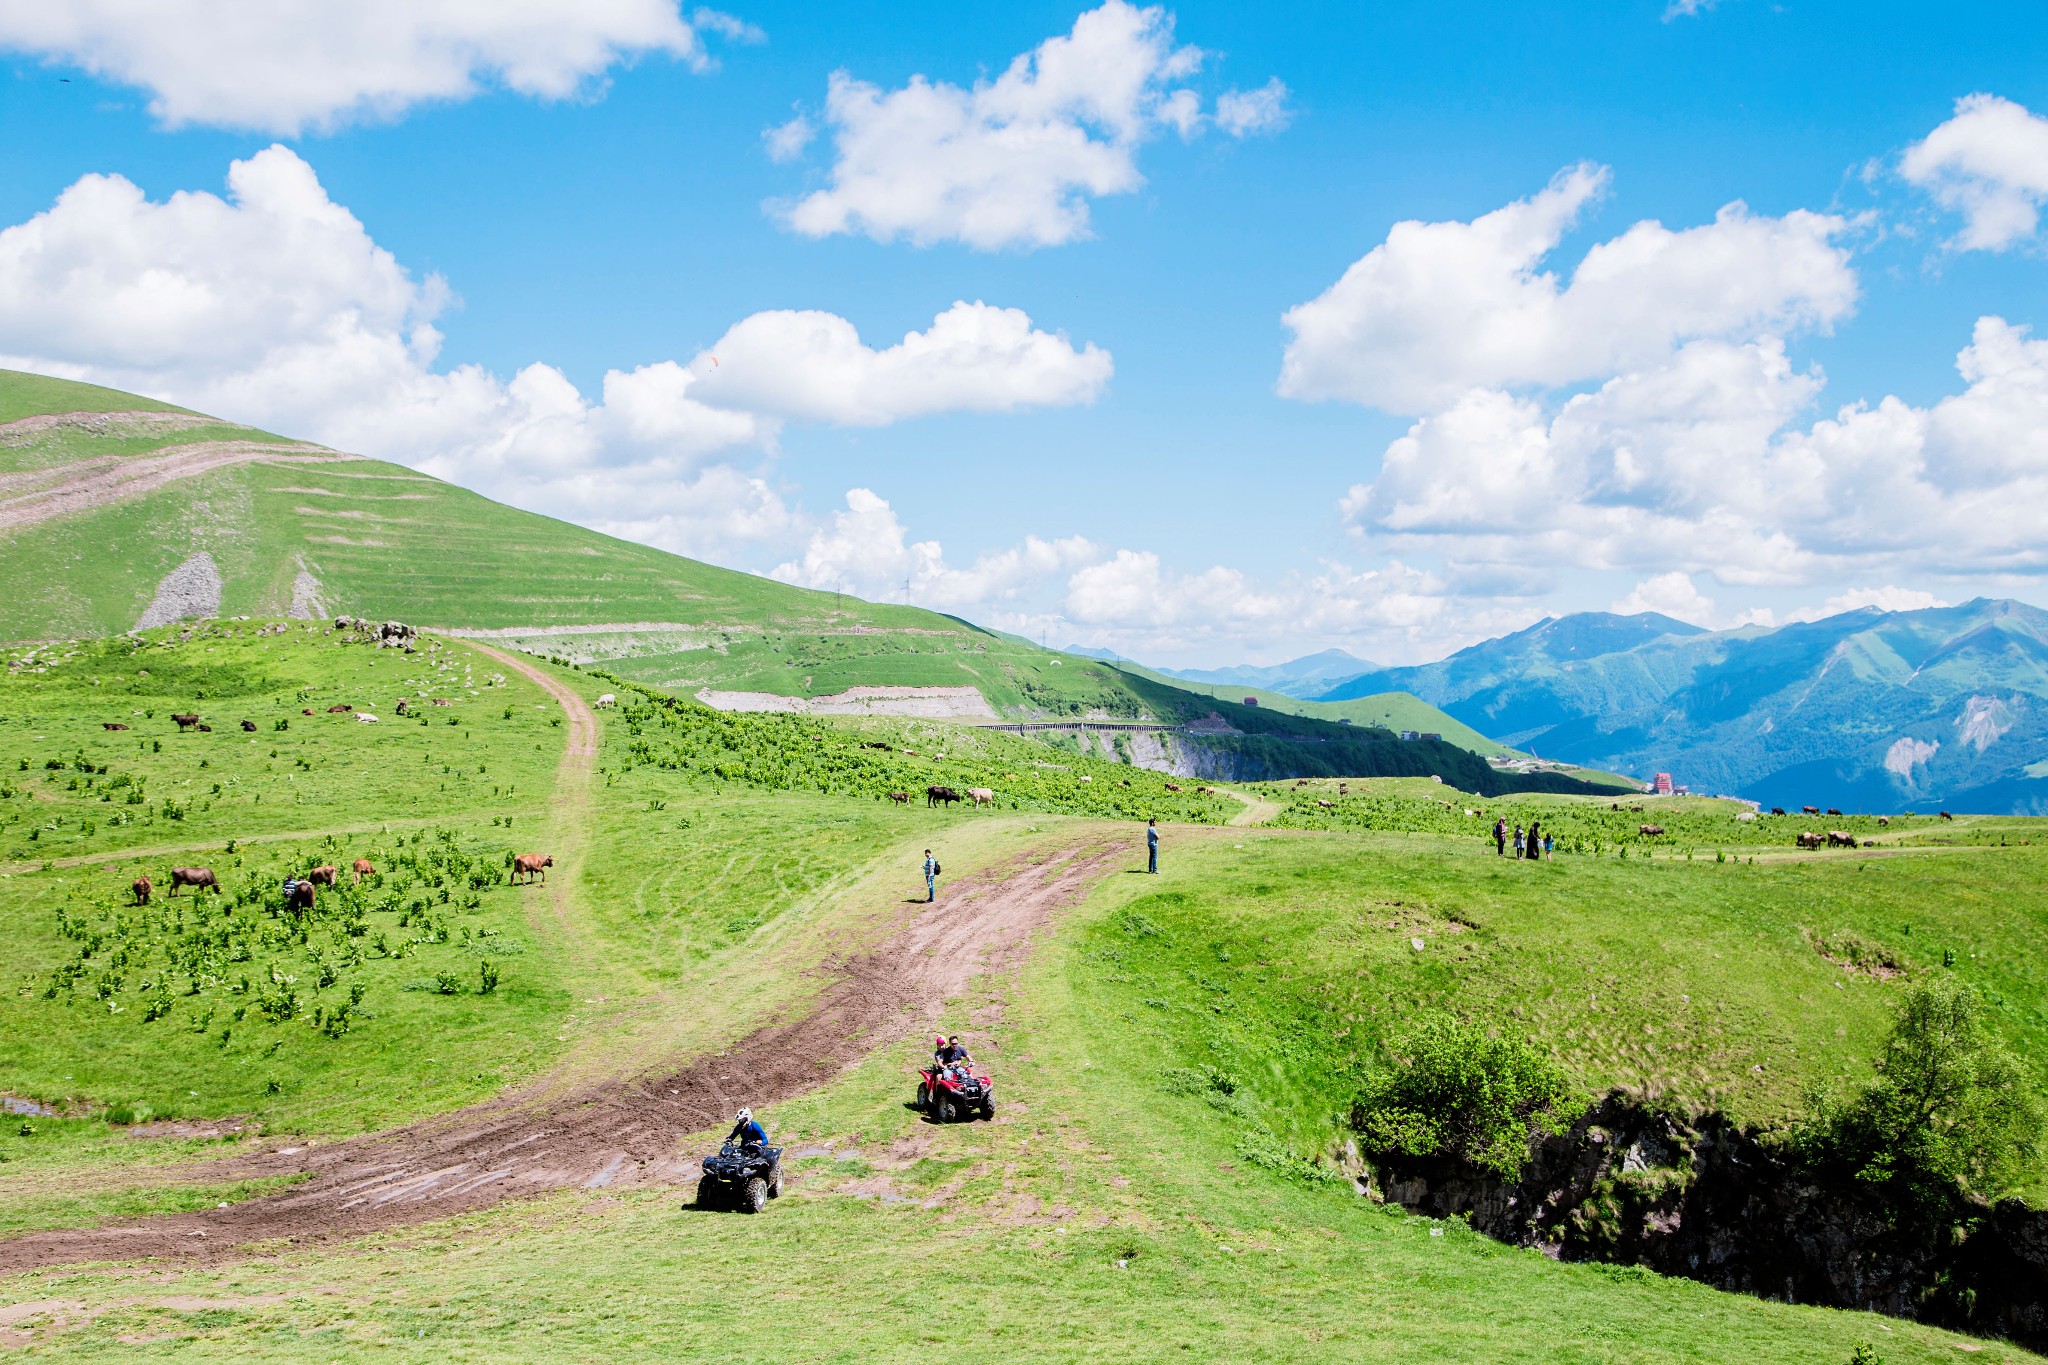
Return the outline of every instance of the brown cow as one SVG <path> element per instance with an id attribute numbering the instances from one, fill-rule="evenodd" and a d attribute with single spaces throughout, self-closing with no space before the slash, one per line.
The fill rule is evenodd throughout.
<path id="1" fill-rule="evenodd" d="M 255 732 L 258 728 L 255 722 L 245 719 L 240 722 L 240 728 L 245 732 Z"/>
<path id="2" fill-rule="evenodd" d="M 545 869 L 553 865 L 552 856 L 535 853 L 516 855 L 513 861 L 512 879 L 516 883 L 521 873 L 525 875 L 529 884 L 537 874 L 545 884 Z"/>
<path id="3" fill-rule="evenodd" d="M 1808 805 L 1802 807 L 1802 813 L 1808 815 L 1819 815 L 1821 812 L 1817 806 Z"/>
<path id="4" fill-rule="evenodd" d="M 103 722 L 103 729 L 107 731 L 127 731 L 130 727 L 124 723 L 108 722 Z"/>
<path id="5" fill-rule="evenodd" d="M 364 877 L 377 875 L 376 869 L 368 859 L 357 858 L 353 863 L 354 883 L 359 884 Z"/>
<path id="6" fill-rule="evenodd" d="M 430 703 L 433 706 L 445 707 L 453 704 L 452 700 L 440 698 L 433 698 Z"/>
<path id="7" fill-rule="evenodd" d="M 1854 835 L 1847 832 L 1836 830 L 1829 830 L 1827 834 L 1828 847 L 1848 847 L 1853 848 L 1857 846 L 1857 841 Z"/>
<path id="8" fill-rule="evenodd" d="M 338 714 L 352 712 L 354 709 L 351 704 L 343 703 L 338 703 L 327 708 L 328 714 Z"/>
<path id="9" fill-rule="evenodd" d="M 1784 807 L 1772 807 L 1770 813 L 1772 816 L 1783 816 L 1787 813 Z"/>
<path id="10" fill-rule="evenodd" d="M 152 882 L 146 874 L 137 877 L 131 884 L 131 892 L 134 898 L 134 903 L 139 906 L 147 906 L 150 902 L 152 890 Z"/>
<path id="11" fill-rule="evenodd" d="M 1825 813 L 1829 816 L 1836 817 L 1840 817 L 1844 814 L 1839 808 L 1828 808 Z"/>
<path id="12" fill-rule="evenodd" d="M 1639 824 L 1639 835 L 1647 837 L 1663 836 L 1666 832 L 1664 826 L 1653 824 Z"/>
<path id="13" fill-rule="evenodd" d="M 888 799 L 894 803 L 907 805 L 911 799 L 909 792 L 898 791 L 888 792 Z"/>
<path id="14" fill-rule="evenodd" d="M 402 715 L 407 713 L 408 709 L 408 698 L 401 697 L 396 700 L 394 707 L 395 713 Z"/>
<path id="15" fill-rule="evenodd" d="M 187 730 L 199 724 L 201 719 L 200 715 L 192 713 L 179 713 L 171 715 L 171 719 L 175 722 L 180 730 Z"/>
<path id="16" fill-rule="evenodd" d="M 1331 801 L 1321 799 L 1317 799 L 1316 804 L 1319 808 L 1328 809 L 1335 809 L 1335 803 Z"/>
<path id="17" fill-rule="evenodd" d="M 209 889 L 221 895 L 221 889 L 211 868 L 182 867 L 171 869 L 169 895 L 174 898 L 181 886 L 190 886 L 197 892 Z"/>
<path id="18" fill-rule="evenodd" d="M 1889 816 L 1879 816 L 1876 821 L 1880 827 L 1888 827 L 1890 823 Z"/>
<path id="19" fill-rule="evenodd" d="M 311 883 L 333 886 L 336 884 L 338 869 L 336 865 L 328 864 L 314 867 L 307 874 L 305 880 Z"/>
<path id="20" fill-rule="evenodd" d="M 1951 812 L 1944 810 L 1938 812 L 1939 819 L 1946 821 L 1953 821 L 1955 817 Z"/>
<path id="21" fill-rule="evenodd" d="M 962 800 L 962 796 L 948 786 L 933 785 L 927 787 L 928 808 L 942 804 L 949 806 Z M 1089 780 L 1085 775 L 1081 780 L 1085 782 Z"/>
<path id="22" fill-rule="evenodd" d="M 202 723 L 195 727 L 198 732 L 203 733 L 212 733 L 212 726 Z"/>
<path id="23" fill-rule="evenodd" d="M 1182 789 L 1178 785 L 1168 782 L 1163 784 L 1166 791 L 1174 793 L 1179 793 Z"/>
<path id="24" fill-rule="evenodd" d="M 1817 849 L 1822 846 L 1823 838 L 1818 832 L 1804 831 L 1799 834 L 1796 839 L 1797 846 L 1802 849 Z"/>
<path id="25" fill-rule="evenodd" d="M 314 913 L 316 896 L 315 883 L 309 879 L 297 879 L 290 883 L 285 894 L 285 909 L 290 912 L 302 912 L 309 914 Z"/>
<path id="26" fill-rule="evenodd" d="M 302 708 L 302 715 L 307 716 L 312 716 L 316 714 L 312 708 Z"/>

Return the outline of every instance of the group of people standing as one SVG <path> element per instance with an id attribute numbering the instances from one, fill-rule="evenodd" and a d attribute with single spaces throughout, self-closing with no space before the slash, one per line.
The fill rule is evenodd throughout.
<path id="1" fill-rule="evenodd" d="M 1532 821 L 1525 832 L 1520 823 L 1513 826 L 1511 835 L 1506 819 L 1502 816 L 1493 827 L 1492 833 L 1498 854 L 1506 857 L 1511 841 L 1514 857 L 1518 859 L 1543 860 L 1551 857 L 1554 850 L 1554 839 L 1542 830 L 1540 822 Z"/>

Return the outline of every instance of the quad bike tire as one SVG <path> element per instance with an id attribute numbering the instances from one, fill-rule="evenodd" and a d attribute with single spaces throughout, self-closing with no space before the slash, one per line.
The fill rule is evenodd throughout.
<path id="1" fill-rule="evenodd" d="M 954 1104 L 950 1098 L 942 1094 L 936 1097 L 934 1107 L 934 1117 L 939 1124 L 949 1124 L 956 1118 Z"/>
<path id="2" fill-rule="evenodd" d="M 987 1099 L 980 1105 L 980 1117 L 985 1121 L 992 1121 L 995 1113 L 995 1107 L 992 1099 Z"/>
<path id="3" fill-rule="evenodd" d="M 931 1094 L 928 1085 L 921 1081 L 917 1088 L 914 1104 L 914 1108 L 921 1113 L 929 1110 L 931 1103 Z"/>
<path id="4" fill-rule="evenodd" d="M 742 1193 L 741 1207 L 745 1213 L 760 1213 L 765 1209 L 769 1196 L 768 1182 L 758 1176 L 748 1178 Z"/>
<path id="5" fill-rule="evenodd" d="M 720 1183 L 708 1175 L 700 1177 L 696 1193 L 696 1206 L 701 1209 L 715 1209 L 720 1201 Z"/>
<path id="6" fill-rule="evenodd" d="M 776 1199 L 780 1197 L 783 1191 L 783 1172 L 778 1159 L 770 1168 L 766 1179 L 767 1197 L 771 1199 Z"/>

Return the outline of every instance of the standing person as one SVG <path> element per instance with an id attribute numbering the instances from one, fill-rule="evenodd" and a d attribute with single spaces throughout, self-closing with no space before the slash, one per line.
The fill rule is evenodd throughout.
<path id="1" fill-rule="evenodd" d="M 1524 856 L 1525 848 L 1525 838 L 1523 829 L 1518 823 L 1513 829 L 1513 841 L 1514 855 L 1518 860 Z"/>
<path id="2" fill-rule="evenodd" d="M 1492 833 L 1496 846 L 1497 856 L 1505 856 L 1508 829 L 1504 816 L 1496 820 Z"/>
<path id="3" fill-rule="evenodd" d="M 1158 874 L 1159 835 L 1156 826 L 1156 818 L 1149 819 L 1146 833 L 1148 852 L 1148 874 Z"/>
<path id="4" fill-rule="evenodd" d="M 1542 839 L 1540 822 L 1532 821 L 1527 835 L 1527 857 L 1531 860 L 1540 860 L 1542 849 Z"/>
<path id="5" fill-rule="evenodd" d="M 1554 840 L 1551 835 L 1546 832 L 1543 842 L 1543 851 L 1545 860 L 1549 860 L 1553 856 L 1554 848 Z"/>
<path id="6" fill-rule="evenodd" d="M 935 902 L 936 897 L 935 886 L 936 878 L 940 871 L 940 863 L 933 857 L 931 849 L 925 849 L 923 869 L 927 884 L 927 902 Z"/>

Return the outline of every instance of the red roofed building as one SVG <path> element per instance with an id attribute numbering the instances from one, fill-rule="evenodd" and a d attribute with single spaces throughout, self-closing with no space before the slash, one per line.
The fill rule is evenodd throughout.
<path id="1" fill-rule="evenodd" d="M 1653 786 L 1654 794 L 1673 794 L 1674 788 L 1672 777 L 1668 772 L 1660 772 L 1655 775 Z"/>

